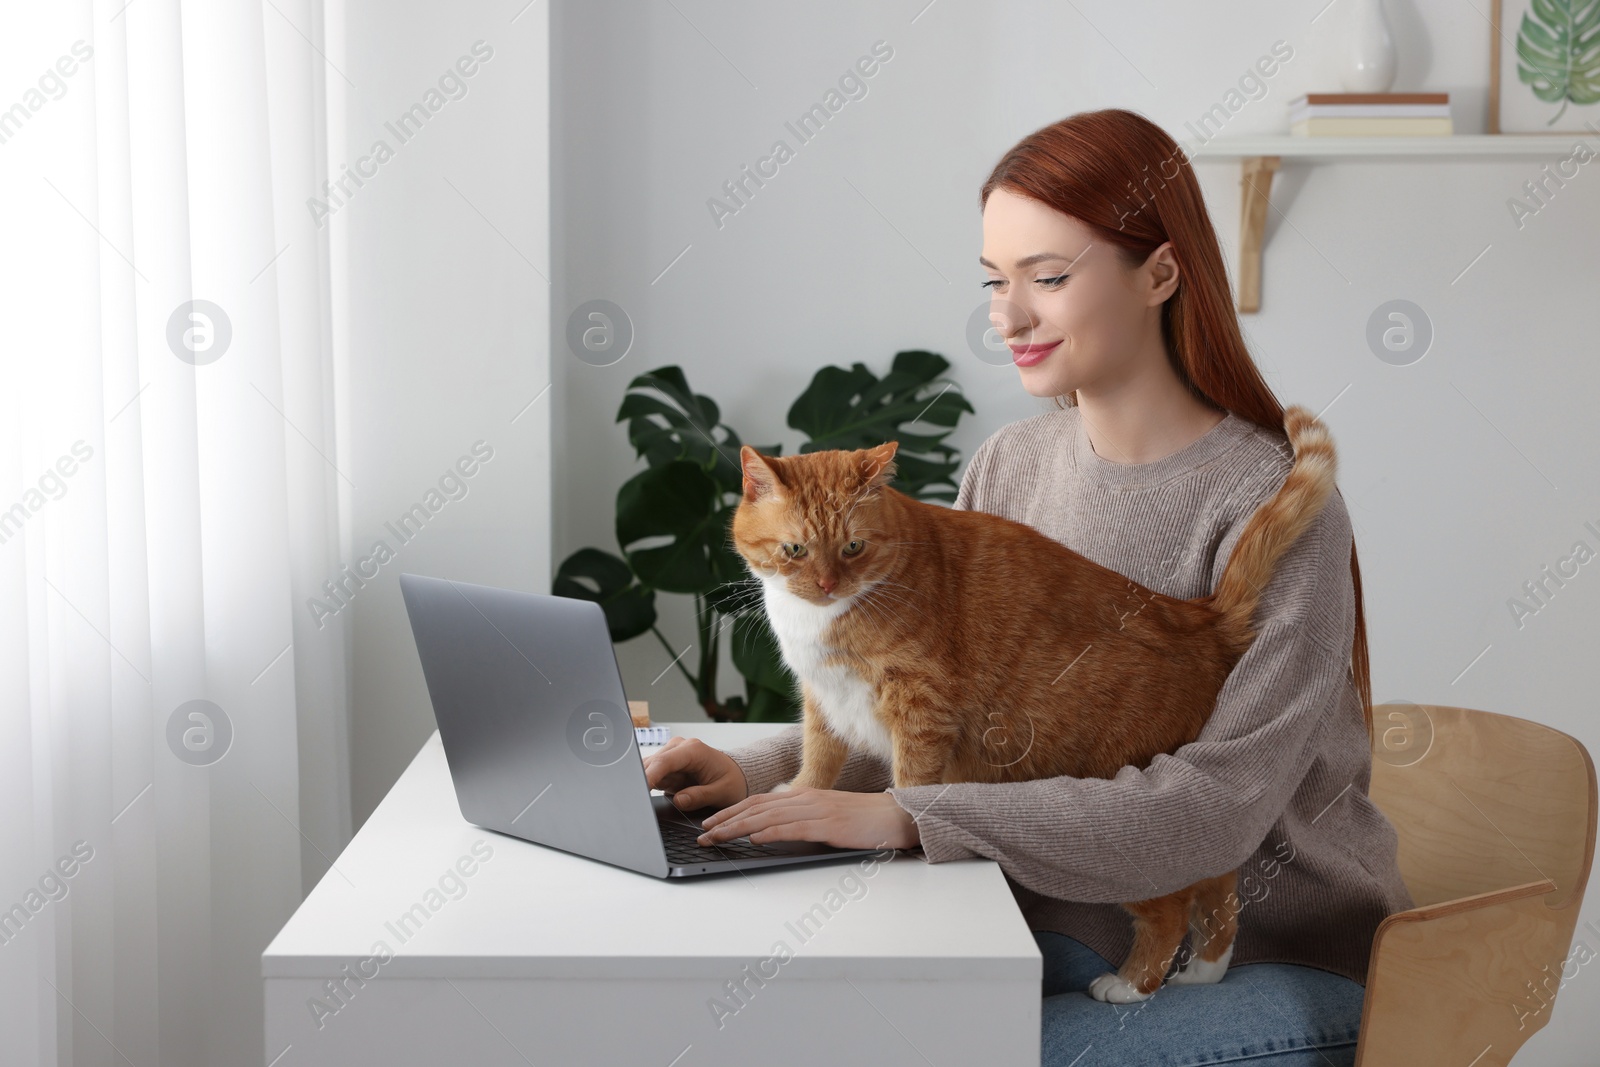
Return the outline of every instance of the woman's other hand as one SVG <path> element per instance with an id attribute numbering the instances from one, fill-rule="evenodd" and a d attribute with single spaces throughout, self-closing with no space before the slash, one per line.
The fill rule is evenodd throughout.
<path id="1" fill-rule="evenodd" d="M 706 832 L 698 839 L 702 846 L 746 836 L 755 844 L 777 841 L 811 841 L 847 848 L 911 848 L 920 844 L 920 833 L 914 818 L 888 793 L 867 793 L 800 787 L 778 792 L 750 795 L 702 820 Z"/>
<path id="2" fill-rule="evenodd" d="M 740 766 L 725 753 L 696 738 L 673 736 L 656 752 L 643 758 L 648 786 L 652 789 L 662 789 L 680 810 L 692 810 L 708 806 L 721 809 L 745 799 L 748 794 L 747 784 Z"/>

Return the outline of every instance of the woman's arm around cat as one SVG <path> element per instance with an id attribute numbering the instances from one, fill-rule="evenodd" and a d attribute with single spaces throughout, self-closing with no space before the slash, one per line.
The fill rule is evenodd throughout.
<path id="1" fill-rule="evenodd" d="M 1144 769 L 1125 767 L 1112 779 L 1061 777 L 1013 783 L 960 783 L 888 789 L 886 795 L 900 807 L 899 830 L 912 829 L 930 863 L 979 855 L 994 859 L 1018 882 L 1049 897 L 1089 902 L 1116 902 L 1152 898 L 1243 863 L 1257 849 L 1302 782 L 1317 754 L 1317 740 L 1334 717 L 1362 715 L 1349 671 L 1355 600 L 1348 567 L 1352 532 L 1342 498 L 1334 496 L 1307 532 L 1291 547 L 1265 590 L 1256 617 L 1259 634 L 1228 677 L 1201 737 L 1170 755 L 1159 755 Z M 756 793 L 708 819 L 715 841 L 750 834 L 752 841 L 800 839 L 873 847 L 892 822 L 881 796 L 858 796 L 836 790 L 796 790 L 785 793 Z"/>

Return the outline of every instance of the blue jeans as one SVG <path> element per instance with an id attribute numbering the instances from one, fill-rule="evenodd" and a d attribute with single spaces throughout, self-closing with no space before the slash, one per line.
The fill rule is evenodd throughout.
<path id="1" fill-rule="evenodd" d="M 1043 959 L 1041 1063 L 1045 1067 L 1182 1067 L 1238 1063 L 1268 1067 L 1349 1067 L 1354 1061 L 1365 988 L 1348 978 L 1312 967 L 1262 962 L 1231 967 L 1217 984 L 1164 985 L 1146 1001 L 1128 1004 L 1103 1003 L 1085 992 L 1092 979 L 1117 967 L 1076 939 L 1055 932 L 1034 931 Z"/>

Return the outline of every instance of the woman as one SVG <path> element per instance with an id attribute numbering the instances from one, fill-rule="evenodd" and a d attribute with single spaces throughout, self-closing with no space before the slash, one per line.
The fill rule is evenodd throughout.
<path id="1" fill-rule="evenodd" d="M 1359 576 L 1348 515 L 1338 494 L 1283 559 L 1256 611 L 1257 638 L 1232 671 L 1198 740 L 1108 780 L 1071 778 L 890 788 L 889 767 L 870 753 L 853 755 L 835 789 L 769 792 L 799 771 L 800 728 L 724 754 L 696 740 L 675 738 L 647 763 L 647 777 L 685 809 L 716 805 L 702 840 L 815 840 L 846 847 L 920 847 L 927 862 L 984 855 L 1001 865 L 1043 954 L 1042 1052 L 1045 1065 L 1259 1063 L 1276 1067 L 1354 1063 L 1372 935 L 1385 915 L 1414 905 L 1397 870 L 1395 830 L 1369 799 L 1371 695 Z M 1078 114 L 1029 135 L 1002 159 L 982 188 L 984 285 L 1026 391 L 1065 405 L 1003 427 L 981 444 L 964 473 L 956 503 L 1029 523 L 1092 559 L 1171 597 L 1210 594 L 1248 517 L 1280 487 L 1289 467 L 1281 407 L 1251 361 L 1234 316 L 1220 250 L 1196 181 L 1175 141 L 1146 119 L 1121 109 Z M 1229 967 L 1207 973 L 1198 958 L 1147 1000 L 1108 1004 L 1086 994 L 1094 978 L 1116 969 L 1131 943 L 1131 920 L 1117 903 L 1159 896 L 1224 868 L 1239 865 L 1238 932 Z"/>

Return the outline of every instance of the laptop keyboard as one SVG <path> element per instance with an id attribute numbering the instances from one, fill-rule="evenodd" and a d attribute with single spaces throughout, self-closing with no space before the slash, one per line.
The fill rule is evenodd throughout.
<path id="1" fill-rule="evenodd" d="M 697 844 L 696 839 L 703 830 L 687 822 L 669 822 L 662 819 L 659 823 L 667 857 L 673 863 L 694 863 L 717 862 L 735 859 L 790 854 L 788 849 L 773 845 L 751 843 L 747 841 L 726 841 L 712 847 L 704 847 Z"/>

